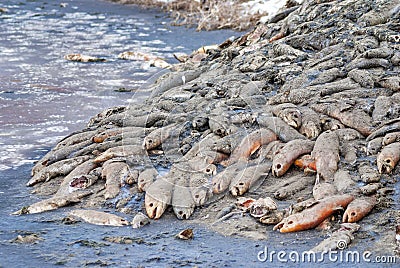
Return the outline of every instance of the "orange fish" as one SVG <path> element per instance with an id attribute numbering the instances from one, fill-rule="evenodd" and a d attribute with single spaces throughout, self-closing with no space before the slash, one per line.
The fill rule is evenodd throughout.
<path id="1" fill-rule="evenodd" d="M 343 218 L 343 222 L 346 222 L 353 223 L 358 221 L 365 217 L 374 207 L 376 203 L 376 198 L 374 197 L 370 197 L 372 198 L 361 198 L 353 200 L 348 206 L 344 213 Z"/>
<path id="2" fill-rule="evenodd" d="M 293 214 L 284 219 L 272 228 L 275 230 L 279 229 L 283 233 L 300 231 L 314 228 L 317 226 L 336 211 L 345 207 L 352 201 L 355 200 L 353 196 L 346 194 L 342 195 L 337 195 L 326 198 L 321 200 L 314 205 L 298 213 Z"/>
<path id="3" fill-rule="evenodd" d="M 237 162 L 241 160 L 247 160 L 250 156 L 252 154 L 261 146 L 269 143 L 278 139 L 277 135 L 271 130 L 262 128 L 251 133 L 244 137 L 240 144 L 235 148 L 230 157 L 227 161 L 220 162 L 222 165 L 227 166 Z"/>
<path id="4" fill-rule="evenodd" d="M 272 173 L 277 177 L 281 176 L 286 173 L 289 168 L 299 156 L 308 153 L 312 151 L 314 146 L 314 142 L 307 140 L 297 139 L 288 142 L 273 158 Z"/>

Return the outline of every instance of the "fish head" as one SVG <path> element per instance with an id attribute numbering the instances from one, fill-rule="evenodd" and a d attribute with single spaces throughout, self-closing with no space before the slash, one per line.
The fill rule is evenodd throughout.
<path id="1" fill-rule="evenodd" d="M 199 188 L 191 189 L 192 197 L 195 202 L 197 206 L 201 206 L 205 204 L 208 199 L 212 196 L 212 191 L 209 189 L 205 187 L 197 187 Z"/>
<path id="2" fill-rule="evenodd" d="M 136 229 L 144 226 L 150 223 L 149 218 L 145 215 L 143 213 L 139 212 L 140 213 L 136 214 L 131 223 L 133 228 Z"/>
<path id="3" fill-rule="evenodd" d="M 287 109 L 288 111 L 284 113 L 283 117 L 282 119 L 289 125 L 297 129 L 298 128 L 301 126 L 302 121 L 302 117 L 301 112 L 297 109 Z"/>
<path id="4" fill-rule="evenodd" d="M 173 206 L 173 210 L 177 218 L 181 220 L 185 220 L 189 219 L 189 217 L 193 214 L 194 210 L 194 206 L 192 205 L 188 206 Z"/>
<path id="5" fill-rule="evenodd" d="M 394 169 L 395 165 L 394 159 L 393 159 L 390 157 L 386 157 L 382 159 L 378 158 L 377 163 L 379 173 L 389 173 Z"/>
<path id="6" fill-rule="evenodd" d="M 213 177 L 211 183 L 212 183 L 212 187 L 213 193 L 218 194 L 223 192 L 228 188 L 231 181 L 231 177 L 224 173 L 220 173 Z"/>
<path id="7" fill-rule="evenodd" d="M 230 191 L 233 196 L 238 196 L 242 195 L 248 191 L 250 184 L 248 181 L 249 180 L 239 180 L 239 181 L 230 186 Z"/>
<path id="8" fill-rule="evenodd" d="M 162 215 L 166 209 L 168 204 L 165 202 L 150 195 L 151 194 L 146 193 L 145 198 L 145 206 L 146 212 L 149 218 L 154 219 L 159 219 Z"/>
<path id="9" fill-rule="evenodd" d="M 300 214 L 293 214 L 283 219 L 281 222 L 274 226 L 274 230 L 280 229 L 278 230 L 282 233 L 293 232 L 302 230 L 299 226 L 300 219 L 299 218 Z"/>
<path id="10" fill-rule="evenodd" d="M 161 143 L 159 138 L 146 136 L 144 139 L 143 144 L 143 149 L 148 150 L 154 149 L 154 148 L 158 147 Z"/>
<path id="11" fill-rule="evenodd" d="M 281 160 L 279 156 L 274 159 L 271 171 L 272 171 L 272 174 L 277 177 L 281 176 L 288 170 L 289 166 L 289 165 L 279 160 Z"/>
<path id="12" fill-rule="evenodd" d="M 352 223 L 356 222 L 363 217 L 361 215 L 360 216 L 356 208 L 347 208 L 343 215 L 343 222 Z"/>
<path id="13" fill-rule="evenodd" d="M 321 127 L 313 122 L 307 122 L 306 124 L 302 125 L 300 132 L 301 134 L 305 135 L 308 139 L 312 140 L 316 139 L 319 135 L 321 131 Z"/>

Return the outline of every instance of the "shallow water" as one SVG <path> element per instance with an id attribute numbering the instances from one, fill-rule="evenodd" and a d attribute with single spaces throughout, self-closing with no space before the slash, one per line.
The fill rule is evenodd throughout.
<path id="1" fill-rule="evenodd" d="M 76 0 L 64 1 L 68 7 L 61 7 L 58 1 L 29 0 L 13 1 L 2 0 L 0 6 L 8 9 L 8 13 L 0 13 L 0 152 L 0 267 L 53 267 L 57 265 L 72 267 L 88 266 L 135 267 L 139 266 L 152 267 L 235 267 L 239 266 L 256 267 L 286 267 L 287 263 L 276 260 L 261 262 L 256 257 L 268 247 L 269 252 L 283 250 L 288 253 L 294 250 L 307 250 L 310 245 L 326 237 L 316 237 L 309 232 L 283 235 L 268 228 L 270 238 L 266 241 L 252 241 L 240 238 L 224 237 L 213 232 L 204 227 L 177 220 L 171 213 L 167 213 L 163 218 L 142 229 L 135 230 L 130 227 L 102 227 L 81 223 L 67 225 L 60 222 L 71 208 L 65 208 L 52 212 L 37 215 L 11 216 L 12 212 L 41 199 L 30 193 L 30 188 L 25 187 L 33 162 L 41 157 L 64 136 L 85 126 L 90 117 L 106 108 L 142 100 L 146 96 L 139 91 L 162 71 L 139 62 L 117 60 L 117 54 L 129 50 L 139 50 L 163 57 L 170 63 L 175 62 L 171 53 L 178 52 L 189 53 L 200 46 L 220 42 L 237 33 L 229 31 L 197 33 L 190 29 L 168 26 L 168 20 L 157 11 L 141 10 L 131 6 L 124 6 L 96 0 Z M 79 53 L 97 56 L 107 59 L 104 63 L 79 63 L 64 61 L 63 56 L 69 53 Z M 35 244 L 20 245 L 9 241 L 30 232 L 36 233 L 43 239 Z M 191 241 L 181 241 L 174 238 L 175 234 L 184 228 L 194 228 L 195 238 Z M 108 236 L 126 236 L 136 238 L 133 244 L 115 244 L 103 240 Z M 121 87 L 138 89 L 137 93 L 123 93 L 114 91 Z M 320 266 L 333 267 L 344 262 L 328 261 Z M 288 261 L 291 266 L 308 266 L 311 264 Z M 352 266 L 364 267 L 376 265 L 363 263 Z"/>

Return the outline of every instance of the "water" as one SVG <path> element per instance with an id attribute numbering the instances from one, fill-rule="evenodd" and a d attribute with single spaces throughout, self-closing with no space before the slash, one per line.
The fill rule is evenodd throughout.
<path id="1" fill-rule="evenodd" d="M 256 255 L 268 245 L 270 251 L 305 249 L 305 245 L 309 244 L 312 236 L 307 232 L 283 235 L 268 229 L 271 235 L 268 241 L 252 241 L 239 238 L 223 237 L 201 226 L 179 221 L 170 212 L 144 229 L 134 230 L 130 227 L 115 228 L 96 226 L 83 223 L 67 225 L 60 222 L 71 208 L 65 208 L 52 212 L 35 215 L 11 216 L 10 213 L 39 200 L 25 185 L 29 178 L 33 162 L 39 159 L 64 136 L 85 126 L 90 117 L 106 108 L 143 100 L 140 91 L 152 76 L 157 76 L 161 69 L 152 68 L 141 62 L 117 60 L 118 53 L 130 50 L 147 52 L 164 58 L 171 63 L 175 62 L 171 53 L 178 52 L 189 53 L 200 46 L 222 42 L 229 37 L 240 33 L 225 31 L 197 33 L 191 29 L 170 27 L 167 19 L 157 11 L 140 9 L 96 0 L 66 0 L 67 6 L 62 8 L 59 1 L 24 0 L 16 1 L 2 0 L 0 8 L 8 8 L 8 13 L 0 13 L 0 152 L 0 263 L 0 267 L 52 267 L 62 265 L 69 267 L 91 266 L 132 267 L 142 266 L 149 267 L 228 267 L 237 266 L 268 267 L 287 267 L 286 263 L 275 261 L 259 262 Z M 106 63 L 79 63 L 65 61 L 63 56 L 70 53 L 79 53 L 106 58 Z M 19 235 L 24 235 L 30 232 L 36 233 L 43 239 L 37 243 L 21 245 L 9 242 Z M 181 230 L 190 227 L 194 229 L 195 237 L 192 241 L 181 241 L 174 238 L 175 234 Z M 133 244 L 114 244 L 103 239 L 110 236 L 125 236 L 137 238 Z M 136 93 L 123 93 L 114 91 L 121 87 L 137 89 Z M 290 262 L 291 266 L 302 266 L 301 264 Z M 334 266 L 328 262 L 325 266 Z"/>

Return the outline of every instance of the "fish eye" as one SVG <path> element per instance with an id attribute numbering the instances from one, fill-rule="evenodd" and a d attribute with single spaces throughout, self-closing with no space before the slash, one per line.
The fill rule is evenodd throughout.
<path id="1" fill-rule="evenodd" d="M 277 164 L 276 167 L 277 169 L 281 169 L 282 165 L 281 167 L 281 164 Z"/>
<path id="2" fill-rule="evenodd" d="M 197 194 L 196 193 L 195 198 L 199 198 L 199 194 Z"/>
<path id="3" fill-rule="evenodd" d="M 356 216 L 356 213 L 355 212 L 351 212 L 351 216 Z"/>
<path id="4" fill-rule="evenodd" d="M 294 223 L 292 222 L 294 221 L 289 221 L 288 223 L 289 225 Z"/>
<path id="5" fill-rule="evenodd" d="M 152 207 L 155 205 L 152 203 L 150 203 L 149 206 Z"/>

